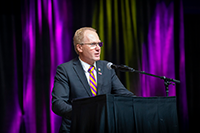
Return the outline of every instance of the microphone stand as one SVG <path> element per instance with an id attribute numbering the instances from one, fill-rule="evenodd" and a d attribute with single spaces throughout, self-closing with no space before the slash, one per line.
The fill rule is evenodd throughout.
<path id="1" fill-rule="evenodd" d="M 164 80 L 164 83 L 166 92 L 166 96 L 168 96 L 169 90 L 168 86 L 171 84 L 175 85 L 171 82 L 177 83 L 180 83 L 180 81 L 175 79 L 169 78 L 164 77 L 166 76 L 159 76 L 148 73 L 147 73 L 144 71 L 142 71 L 136 70 L 125 65 L 120 66 L 124 68 L 124 70 L 131 72 L 135 72 L 147 75 L 159 78 Z"/>

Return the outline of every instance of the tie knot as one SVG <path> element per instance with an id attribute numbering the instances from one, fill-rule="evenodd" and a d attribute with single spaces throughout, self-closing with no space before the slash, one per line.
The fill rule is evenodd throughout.
<path id="1" fill-rule="evenodd" d="M 89 73 L 92 73 L 94 69 L 94 66 L 90 66 L 90 68 L 88 70 Z"/>

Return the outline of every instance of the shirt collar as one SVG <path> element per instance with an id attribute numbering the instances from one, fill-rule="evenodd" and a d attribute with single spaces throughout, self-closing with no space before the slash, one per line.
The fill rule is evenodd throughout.
<path id="1" fill-rule="evenodd" d="M 79 59 L 83 68 L 85 72 L 88 72 L 88 68 L 89 69 L 91 65 L 90 65 L 87 63 L 81 60 L 79 56 Z M 96 63 L 95 61 L 93 65 L 95 68 L 96 70 Z"/>

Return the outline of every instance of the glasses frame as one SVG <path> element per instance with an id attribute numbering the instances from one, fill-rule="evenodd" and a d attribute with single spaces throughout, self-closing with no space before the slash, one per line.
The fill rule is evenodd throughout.
<path id="1" fill-rule="evenodd" d="M 91 43 L 82 43 L 79 45 L 91 45 L 89 46 L 95 48 L 96 48 L 97 44 L 100 48 L 101 47 L 103 46 L 103 42 L 95 42 Z M 94 46 L 95 46 L 96 47 L 94 47 Z"/>

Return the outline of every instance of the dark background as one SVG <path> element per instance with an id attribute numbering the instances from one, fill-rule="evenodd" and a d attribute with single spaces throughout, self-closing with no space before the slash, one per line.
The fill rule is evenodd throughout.
<path id="1" fill-rule="evenodd" d="M 200 41 L 199 37 L 200 33 L 200 24 L 199 26 L 200 20 L 200 1 L 194 0 L 188 1 L 190 0 L 183 0 L 184 14 L 184 20 L 185 40 L 185 44 L 186 72 L 186 85 L 187 91 L 188 105 L 189 117 L 189 121 L 190 129 L 198 129 L 197 122 L 200 118 L 200 116 L 198 112 L 200 112 L 200 98 L 198 95 L 200 92 L 199 78 L 200 70 L 199 71 L 200 63 L 199 64 L 198 61 L 200 57 L 200 53 L 198 51 L 200 47 Z"/>

